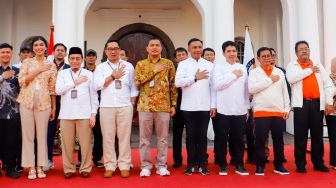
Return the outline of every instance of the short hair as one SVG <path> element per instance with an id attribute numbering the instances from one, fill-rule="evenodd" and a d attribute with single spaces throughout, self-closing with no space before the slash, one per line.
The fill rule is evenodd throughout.
<path id="1" fill-rule="evenodd" d="M 268 51 L 272 54 L 271 50 L 269 49 L 271 48 L 266 47 L 262 47 L 258 49 L 257 53 L 257 57 L 260 57 L 260 53 L 263 51 Z"/>
<path id="2" fill-rule="evenodd" d="M 193 38 L 188 41 L 188 46 L 193 42 L 198 41 L 202 43 L 203 45 L 203 41 L 199 40 L 201 39 L 195 38 Z"/>
<path id="3" fill-rule="evenodd" d="M 150 42 L 150 41 L 157 40 L 159 41 L 162 46 L 162 42 L 159 38 L 155 37 L 152 37 L 154 38 L 149 39 L 146 46 L 148 46 Z"/>
<path id="4" fill-rule="evenodd" d="M 120 46 L 119 43 L 119 41 L 114 39 L 112 39 L 108 40 L 105 44 L 104 49 L 106 49 L 108 44 L 109 43 L 110 43 L 114 42 L 118 44 L 118 46 Z"/>
<path id="5" fill-rule="evenodd" d="M 222 51 L 225 52 L 226 48 L 229 46 L 234 46 L 236 49 L 237 51 L 237 46 L 235 42 L 233 41 L 227 41 L 223 43 L 222 46 Z"/>
<path id="6" fill-rule="evenodd" d="M 122 50 L 125 52 L 126 57 L 128 57 L 128 52 L 123 48 L 119 49 Z"/>
<path id="7" fill-rule="evenodd" d="M 32 46 L 34 46 L 34 43 L 39 40 L 43 41 L 44 45 L 45 43 L 46 48 L 48 48 L 48 43 L 44 37 L 40 36 L 35 36 L 34 38 L 33 36 L 32 42 Z"/>
<path id="8" fill-rule="evenodd" d="M 204 57 L 205 52 L 208 51 L 213 52 L 215 56 L 215 51 L 211 48 L 205 48 L 202 53 L 201 57 Z"/>
<path id="9" fill-rule="evenodd" d="M 174 54 L 175 59 L 176 58 L 177 52 L 185 52 L 188 56 L 188 53 L 186 49 L 182 47 L 178 47 L 180 48 L 175 49 Z"/>
<path id="10" fill-rule="evenodd" d="M 10 50 L 13 50 L 13 48 L 10 44 L 6 43 L 2 43 L 1 45 L 0 43 L 0 49 L 6 48 L 10 48 Z"/>
<path id="11" fill-rule="evenodd" d="M 273 48 L 269 48 L 270 50 L 275 52 L 276 54 L 276 50 Z"/>
<path id="12" fill-rule="evenodd" d="M 53 51 L 55 51 L 58 46 L 60 46 L 64 47 L 65 52 L 67 52 L 67 47 L 62 43 L 56 43 L 53 48 Z"/>
<path id="13" fill-rule="evenodd" d="M 308 47 L 309 49 L 309 45 L 307 41 L 301 40 L 303 41 L 300 41 L 296 42 L 295 47 L 295 52 L 299 51 L 298 50 L 298 45 L 302 44 L 306 44 Z"/>

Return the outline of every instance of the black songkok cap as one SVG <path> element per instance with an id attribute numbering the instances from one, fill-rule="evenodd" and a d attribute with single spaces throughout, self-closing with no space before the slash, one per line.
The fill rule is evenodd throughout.
<path id="1" fill-rule="evenodd" d="M 73 54 L 79 54 L 83 56 L 83 54 L 81 48 L 77 47 L 74 47 L 70 48 L 69 52 L 69 56 Z"/>

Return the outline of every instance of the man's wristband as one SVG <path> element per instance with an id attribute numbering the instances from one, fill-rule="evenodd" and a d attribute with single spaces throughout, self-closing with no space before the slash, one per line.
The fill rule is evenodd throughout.
<path id="1" fill-rule="evenodd" d="M 172 108 L 173 106 L 176 110 L 177 109 L 177 105 L 172 105 Z"/>
<path id="2" fill-rule="evenodd" d="M 112 79 L 115 80 L 115 76 L 114 78 L 113 74 L 111 74 Z"/>

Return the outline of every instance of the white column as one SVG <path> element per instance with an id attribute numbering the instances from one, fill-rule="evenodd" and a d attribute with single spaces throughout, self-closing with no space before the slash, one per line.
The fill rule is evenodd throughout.
<path id="1" fill-rule="evenodd" d="M 323 10 L 324 30 L 324 65 L 328 72 L 330 73 L 331 60 L 335 57 L 336 57 L 336 28 L 335 23 L 336 13 L 335 8 L 336 10 L 336 1 L 334 0 L 323 0 Z"/>
<path id="2" fill-rule="evenodd" d="M 213 25 L 212 9 L 212 5 L 211 1 L 213 0 L 191 0 L 194 4 L 198 10 L 201 15 L 202 19 L 202 34 L 203 46 L 206 47 L 211 47 L 213 46 L 212 41 L 213 43 L 213 36 L 212 31 L 211 29 Z"/>
<path id="3" fill-rule="evenodd" d="M 54 35 L 55 39 L 55 43 L 61 42 L 65 44 L 68 48 L 75 47 L 73 46 L 79 47 L 84 51 L 85 24 L 85 16 L 88 9 L 94 0 L 53 0 L 53 21 L 55 28 Z"/>
<path id="4" fill-rule="evenodd" d="M 68 48 L 73 47 L 78 45 L 77 40 L 77 36 L 79 31 L 77 25 L 77 1 L 73 0 L 54 0 L 53 5 L 53 16 L 55 16 L 55 18 L 53 18 L 55 28 L 54 35 L 55 39 L 55 43 L 64 43 Z"/>
<path id="5" fill-rule="evenodd" d="M 213 0 L 213 10 L 212 14 L 213 24 L 212 31 L 213 37 L 212 48 L 215 50 L 216 54 L 216 62 L 220 62 L 224 60 L 224 58 L 222 54 L 222 43 L 228 40 L 234 41 L 234 0 Z"/>
<path id="6" fill-rule="evenodd" d="M 312 61 L 316 61 L 320 62 L 321 60 L 320 49 L 320 38 L 318 26 L 319 26 L 317 8 L 318 10 L 317 4 L 317 0 L 298 0 L 298 40 L 305 40 L 309 43 L 310 51 L 310 57 Z"/>

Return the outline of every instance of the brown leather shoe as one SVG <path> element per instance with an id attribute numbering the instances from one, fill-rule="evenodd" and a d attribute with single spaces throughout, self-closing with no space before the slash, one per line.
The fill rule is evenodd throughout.
<path id="1" fill-rule="evenodd" d="M 90 176 L 90 172 L 82 172 L 80 173 L 81 177 L 86 178 L 88 178 Z"/>
<path id="2" fill-rule="evenodd" d="M 112 176 L 114 173 L 114 171 L 112 170 L 106 170 L 104 174 L 104 178 L 108 178 L 112 177 Z"/>
<path id="3" fill-rule="evenodd" d="M 121 170 L 120 173 L 121 171 L 121 176 L 122 178 L 126 178 L 129 177 L 129 170 Z"/>
<path id="4" fill-rule="evenodd" d="M 65 173 L 64 177 L 66 178 L 64 179 L 69 179 L 73 177 L 75 174 L 76 173 L 70 172 L 66 173 Z"/>

